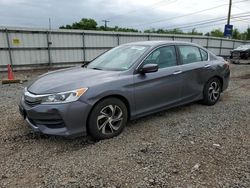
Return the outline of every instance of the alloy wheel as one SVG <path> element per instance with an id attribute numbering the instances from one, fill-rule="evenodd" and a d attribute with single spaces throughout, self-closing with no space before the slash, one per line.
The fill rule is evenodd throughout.
<path id="1" fill-rule="evenodd" d="M 210 86 L 208 90 L 208 95 L 210 100 L 213 102 L 218 100 L 220 93 L 220 86 L 217 82 L 213 81 L 215 82 L 211 82 Z"/>
<path id="2" fill-rule="evenodd" d="M 120 126 L 121 127 L 123 120 L 123 113 L 120 107 L 116 105 L 108 105 L 101 109 L 100 113 L 97 118 L 97 127 L 99 131 L 106 135 L 108 134 L 112 134 L 119 130 Z"/>

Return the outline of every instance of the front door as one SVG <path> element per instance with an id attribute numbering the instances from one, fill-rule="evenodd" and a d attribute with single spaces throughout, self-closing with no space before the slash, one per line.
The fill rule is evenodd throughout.
<path id="1" fill-rule="evenodd" d="M 136 107 L 136 111 L 138 116 L 153 112 L 178 103 L 180 96 L 181 87 L 182 81 L 182 71 L 179 66 L 177 60 L 177 55 L 175 46 L 165 46 L 157 49 L 150 54 L 142 64 L 158 64 L 159 68 L 158 72 L 144 74 L 138 73 L 134 75 L 134 91 Z"/>

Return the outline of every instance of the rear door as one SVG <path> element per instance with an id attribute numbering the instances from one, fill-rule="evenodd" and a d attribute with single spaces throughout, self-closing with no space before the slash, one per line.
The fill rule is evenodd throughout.
<path id="1" fill-rule="evenodd" d="M 150 63 L 158 64 L 159 68 L 158 72 L 144 74 L 138 73 L 134 75 L 134 89 L 137 115 L 141 115 L 155 111 L 159 110 L 162 108 L 176 104 L 180 99 L 180 91 L 182 82 L 181 73 L 181 69 L 178 63 L 177 58 L 177 54 L 175 46 L 165 46 L 157 49 L 152 52 L 145 60 L 142 65 Z"/>
<path id="2" fill-rule="evenodd" d="M 183 77 L 184 80 L 181 89 L 181 95 L 182 101 L 186 102 L 200 99 L 202 97 L 203 93 L 203 89 L 204 85 L 208 78 L 207 70 L 211 68 L 211 64 L 208 60 L 208 53 L 205 51 L 195 46 L 187 45 L 178 45 L 178 49 L 180 57 Z"/>

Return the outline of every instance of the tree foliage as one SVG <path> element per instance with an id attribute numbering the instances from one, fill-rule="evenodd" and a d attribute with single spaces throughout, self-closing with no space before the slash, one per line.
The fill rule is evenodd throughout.
<path id="1" fill-rule="evenodd" d="M 79 22 L 75 22 L 71 25 L 61 26 L 60 29 L 76 29 L 91 30 L 96 30 L 97 28 L 97 22 L 93 19 L 82 18 Z"/>
<path id="2" fill-rule="evenodd" d="M 113 27 L 110 27 L 98 26 L 97 22 L 93 19 L 89 18 L 83 18 L 78 22 L 74 22 L 74 23 L 70 25 L 61 26 L 58 28 L 63 29 L 72 29 L 91 30 L 109 31 L 124 32 L 142 32 L 138 30 L 133 28 L 122 28 L 117 26 Z M 150 33 L 169 34 L 178 34 L 197 35 L 203 35 L 203 34 L 202 32 L 198 32 L 195 27 L 189 32 L 185 32 L 180 29 L 181 28 L 167 29 L 162 29 L 164 28 L 157 29 L 154 28 L 150 29 L 144 30 L 144 33 Z M 240 32 L 236 27 L 233 31 L 232 38 L 235 39 L 246 40 L 250 40 L 250 28 L 249 26 L 245 32 Z M 211 31 L 204 34 L 205 36 L 222 37 L 224 37 L 224 32 L 220 29 L 215 29 Z"/>
<path id="3" fill-rule="evenodd" d="M 88 18 L 82 18 L 79 22 L 75 22 L 71 25 L 61 26 L 58 28 L 63 29 L 73 29 L 90 30 L 97 30 L 108 31 L 112 31 L 129 32 L 139 32 L 138 30 L 131 28 L 121 28 L 117 26 L 113 27 L 108 27 L 106 28 L 103 26 L 98 27 L 97 25 L 98 25 L 96 21 L 94 19 Z"/>
<path id="4" fill-rule="evenodd" d="M 212 30 L 212 31 L 205 34 L 207 36 L 220 37 L 224 37 L 224 33 L 220 30 L 222 29 L 216 29 Z"/>

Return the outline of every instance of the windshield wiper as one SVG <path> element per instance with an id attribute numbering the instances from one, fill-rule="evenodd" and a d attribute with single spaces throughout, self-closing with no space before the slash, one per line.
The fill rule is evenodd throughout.
<path id="1" fill-rule="evenodd" d="M 80 66 L 84 68 L 88 66 L 86 65 L 90 64 L 87 62 L 85 62 Z"/>
<path id="2" fill-rule="evenodd" d="M 98 70 L 104 70 L 101 68 L 94 67 L 94 68 L 91 69 Z"/>

